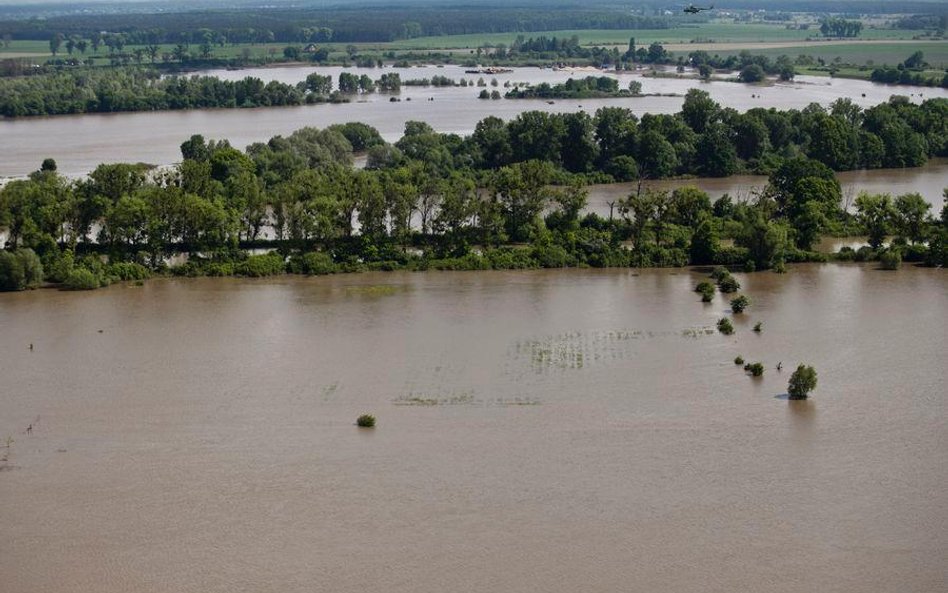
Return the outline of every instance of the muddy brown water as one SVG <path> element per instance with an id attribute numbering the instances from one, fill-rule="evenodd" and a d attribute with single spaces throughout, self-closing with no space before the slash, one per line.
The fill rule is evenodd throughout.
<path id="1" fill-rule="evenodd" d="M 604 105 L 631 108 L 639 116 L 645 113 L 673 113 L 680 110 L 684 95 L 692 86 L 706 90 L 722 105 L 744 111 L 753 107 L 802 108 L 814 102 L 826 106 L 840 98 L 849 98 L 864 108 L 886 101 L 894 94 L 909 95 L 916 103 L 930 97 L 948 97 L 948 90 L 882 85 L 866 81 L 800 76 L 793 82 L 758 87 L 723 81 L 700 82 L 689 78 L 645 78 L 639 73 L 613 74 L 625 88 L 632 79 L 643 83 L 643 94 L 672 95 L 613 99 L 556 100 L 551 104 L 538 100 L 478 100 L 479 87 L 402 87 L 401 102 L 391 103 L 387 94 L 371 94 L 347 104 L 251 109 L 228 109 L 80 115 L 0 120 L 0 135 L 9 149 L 0 156 L 0 177 L 22 176 L 37 169 L 44 158 L 53 157 L 63 173 L 73 176 L 84 175 L 103 162 L 144 162 L 163 166 L 180 160 L 179 145 L 194 133 L 217 139 L 227 138 L 238 149 L 279 134 L 285 135 L 304 126 L 322 127 L 356 120 L 374 126 L 389 142 L 400 138 L 407 120 L 425 121 L 438 131 L 470 135 L 477 122 L 490 115 L 510 120 L 525 111 L 572 112 L 583 110 L 591 114 Z M 403 80 L 441 75 L 457 80 L 497 79 L 501 92 L 505 82 L 520 83 L 563 82 L 569 78 L 603 74 L 598 72 L 576 72 L 520 67 L 509 73 L 495 76 L 466 74 L 460 66 L 428 67 L 401 69 L 347 69 L 358 74 L 366 74 L 375 79 L 385 72 L 398 72 Z M 314 71 L 337 79 L 343 68 L 291 68 L 262 68 L 232 71 L 220 70 L 201 72 L 227 79 L 240 79 L 249 76 L 295 84 Z"/>
<path id="2" fill-rule="evenodd" d="M 14 438 L 0 482 L 0 590 L 19 593 L 94 592 L 420 592 L 469 591 L 871 592 L 943 590 L 948 574 L 948 429 L 945 418 L 948 336 L 948 273 L 911 267 L 887 273 L 865 264 L 794 265 L 789 274 L 737 275 L 753 303 L 727 338 L 711 329 L 728 307 L 720 297 L 704 306 L 691 289 L 705 275 L 690 270 L 385 273 L 316 278 L 153 280 L 140 287 L 120 285 L 88 294 L 46 290 L 0 295 L 0 439 Z M 798 361 L 816 365 L 820 385 L 809 402 L 790 402 L 780 397 Z M 752 380 L 731 362 L 737 354 L 767 366 L 763 379 Z M 378 416 L 375 430 L 357 429 L 353 421 L 364 411 Z M 765 322 L 762 335 L 750 331 L 756 320 Z"/>
<path id="3" fill-rule="evenodd" d="M 948 158 L 933 158 L 923 167 L 907 169 L 885 169 L 850 171 L 837 173 L 841 186 L 844 207 L 852 210 L 854 201 L 860 192 L 879 193 L 888 193 L 894 196 L 917 192 L 932 205 L 931 214 L 937 218 L 945 201 L 944 192 L 948 187 Z M 665 190 L 672 191 L 681 187 L 694 186 L 708 193 L 713 201 L 727 193 L 735 201 L 752 201 L 767 184 L 767 176 L 751 175 L 735 175 L 723 178 L 693 178 L 650 181 L 641 183 L 641 189 Z M 638 191 L 640 186 L 638 182 L 596 185 L 588 186 L 588 210 L 607 217 L 610 212 L 609 203 L 613 203 L 613 215 L 619 217 L 619 211 L 615 205 L 621 200 Z"/>

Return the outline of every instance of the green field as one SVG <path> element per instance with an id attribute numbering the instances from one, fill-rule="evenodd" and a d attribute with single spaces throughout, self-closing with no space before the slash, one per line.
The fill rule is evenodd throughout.
<path id="1" fill-rule="evenodd" d="M 16 53 L 35 53 L 50 54 L 48 42 L 35 40 L 17 40 L 10 42 L 10 47 L 5 47 L 0 42 L 0 58 L 5 54 Z"/>
<path id="2" fill-rule="evenodd" d="M 449 49 L 474 48 L 487 44 L 512 43 L 519 34 L 527 38 L 541 36 L 570 37 L 577 34 L 581 43 L 589 45 L 626 44 L 630 37 L 635 37 L 639 45 L 655 42 L 672 43 L 688 43 L 693 41 L 736 42 L 760 42 L 803 41 L 809 38 L 820 39 L 818 28 L 803 31 L 787 29 L 781 25 L 717 23 L 708 23 L 673 29 L 653 30 L 572 30 L 518 33 L 477 34 L 431 37 L 426 37 L 372 46 L 387 49 Z M 911 39 L 912 32 L 887 29 L 865 29 L 858 39 Z"/>
<path id="3" fill-rule="evenodd" d="M 634 36 L 639 47 L 655 41 L 670 44 L 706 43 L 711 42 L 732 44 L 731 48 L 708 49 L 709 53 L 727 55 L 741 52 L 741 47 L 734 48 L 733 44 L 747 43 L 752 53 L 776 57 L 782 55 L 795 56 L 805 54 L 831 62 L 838 57 L 842 63 L 859 64 L 896 65 L 917 50 L 923 51 L 927 61 L 937 68 L 948 67 L 948 41 L 913 41 L 907 38 L 913 32 L 876 29 L 866 29 L 857 42 L 841 44 L 806 42 L 808 36 L 818 39 L 818 30 L 790 30 L 778 25 L 711 23 L 666 30 L 571 30 L 523 33 L 528 38 L 542 35 L 562 38 L 577 35 L 582 43 L 588 45 L 627 44 L 630 37 Z M 503 33 L 428 37 L 390 43 L 356 44 L 360 52 L 405 51 L 411 50 L 432 51 L 440 49 L 461 50 L 502 43 L 510 45 L 519 33 Z M 216 58 L 232 58 L 241 57 L 282 59 L 284 43 L 215 46 L 211 55 Z M 0 56 L 26 54 L 50 55 L 48 43 L 44 41 L 13 41 L 8 48 L 0 47 Z M 751 44 L 801 41 L 799 46 L 772 48 L 755 48 Z M 332 49 L 332 60 L 343 59 L 346 44 L 326 44 Z M 108 49 L 103 46 L 96 55 L 89 49 L 84 57 L 96 57 L 99 64 L 108 60 Z M 160 45 L 160 53 L 172 53 L 174 45 Z M 126 46 L 125 51 L 131 53 L 136 46 Z M 889 40 L 883 44 L 865 40 Z M 199 49 L 193 44 L 190 49 L 194 52 Z M 68 55 L 63 48 L 59 56 Z M 683 49 L 672 53 L 686 53 Z M 891 41 L 902 38 L 902 42 Z"/>
<path id="4" fill-rule="evenodd" d="M 948 41 L 938 42 L 908 42 L 901 43 L 858 43 L 820 46 L 816 45 L 805 45 L 789 47 L 757 49 L 749 50 L 755 55 L 759 54 L 774 58 L 784 55 L 795 57 L 802 54 L 824 59 L 828 64 L 839 58 L 843 64 L 870 64 L 878 66 L 887 65 L 894 66 L 903 61 L 916 51 L 922 51 L 926 60 L 935 68 L 943 69 L 948 67 Z M 723 56 L 740 53 L 739 49 L 708 52 L 712 54 L 719 54 Z"/>

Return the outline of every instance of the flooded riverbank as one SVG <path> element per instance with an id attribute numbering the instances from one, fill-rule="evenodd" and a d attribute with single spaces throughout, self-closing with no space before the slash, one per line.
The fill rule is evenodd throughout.
<path id="1" fill-rule="evenodd" d="M 852 208 L 852 204 L 860 192 L 879 193 L 888 193 L 893 196 L 917 192 L 932 205 L 931 213 L 937 217 L 945 201 L 944 191 L 948 186 L 948 158 L 934 158 L 923 167 L 908 169 L 883 169 L 840 172 L 836 174 L 841 186 L 844 207 Z M 752 200 L 767 184 L 767 177 L 755 175 L 737 175 L 723 178 L 701 178 L 658 180 L 643 183 L 642 188 L 673 191 L 679 187 L 695 186 L 709 194 L 712 201 L 728 193 L 734 201 Z M 610 211 L 610 203 L 614 204 L 640 189 L 638 182 L 589 185 L 588 210 L 607 217 Z"/>
<path id="2" fill-rule="evenodd" d="M 323 127 L 357 120 L 376 127 L 388 141 L 401 137 L 406 121 L 425 121 L 441 132 L 470 134 L 478 121 L 492 115 L 510 120 L 525 111 L 570 112 L 584 110 L 592 114 L 601 106 L 624 106 L 638 114 L 678 112 L 688 88 L 697 87 L 708 91 L 718 103 L 743 111 L 753 107 L 802 108 L 813 102 L 826 106 L 838 98 L 850 98 L 863 108 L 886 101 L 892 95 L 913 93 L 912 100 L 948 95 L 946 89 L 919 89 L 881 85 L 863 81 L 801 76 L 793 82 L 760 87 L 721 81 L 701 82 L 686 78 L 646 78 L 640 73 L 613 73 L 624 87 L 632 80 L 641 81 L 644 93 L 676 96 L 647 96 L 634 98 L 543 101 L 529 100 L 480 100 L 478 87 L 402 87 L 400 102 L 391 103 L 389 95 L 379 93 L 358 97 L 353 103 L 274 108 L 176 111 L 63 116 L 0 121 L 0 134 L 8 145 L 17 148 L 0 158 L 0 177 L 22 176 L 36 169 L 45 157 L 55 158 L 62 173 L 74 176 L 86 174 L 102 162 L 144 162 L 163 166 L 180 160 L 180 144 L 196 133 L 212 139 L 228 139 L 238 148 L 307 126 Z M 337 77 L 342 68 L 265 68 L 233 71 L 221 70 L 201 72 L 231 80 L 249 76 L 292 83 L 302 81 L 310 73 L 317 72 Z M 516 68 L 512 73 L 483 76 L 486 85 L 495 77 L 501 91 L 505 82 L 563 82 L 575 73 L 536 68 Z M 387 72 L 399 72 L 403 80 L 439 75 L 476 82 L 482 76 L 465 74 L 462 67 L 429 67 L 405 69 L 349 69 L 376 78 Z"/>
<path id="3" fill-rule="evenodd" d="M 358 591 L 380 586 L 392 592 L 615 591 L 629 586 L 675 592 L 934 591 L 943 584 L 948 535 L 944 352 L 948 346 L 948 274 L 912 266 L 885 273 L 870 265 L 793 265 L 789 274 L 737 274 L 753 303 L 730 337 L 707 331 L 728 307 L 722 298 L 704 306 L 691 288 L 704 274 L 686 270 L 596 270 L 348 275 L 318 278 L 159 280 L 87 293 L 39 292 L 0 294 L 1 439 L 13 436 L 7 471 L 0 472 L 0 518 L 8 543 L 0 557 L 4 588 L 21 593 L 91 592 Z M 790 370 L 799 360 L 819 371 L 819 388 L 807 403 L 782 400 Z M 753 381 L 730 361 L 737 355 L 766 364 L 765 376 Z M 369 411 L 380 419 L 374 432 L 353 427 L 356 416 Z"/>

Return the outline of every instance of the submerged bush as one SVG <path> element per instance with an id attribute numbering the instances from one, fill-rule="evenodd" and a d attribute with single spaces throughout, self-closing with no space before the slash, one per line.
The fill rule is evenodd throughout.
<path id="1" fill-rule="evenodd" d="M 711 302 L 713 298 L 715 292 L 715 288 L 712 283 L 707 281 L 703 281 L 697 285 L 695 291 L 701 294 L 703 302 Z"/>
<path id="2" fill-rule="evenodd" d="M 795 400 L 807 399 L 808 395 L 817 385 L 817 373 L 812 367 L 800 364 L 791 376 L 788 385 L 788 392 L 790 399 Z"/>
<path id="3" fill-rule="evenodd" d="M 703 281 L 698 283 L 695 289 L 695 292 L 700 293 L 704 293 L 709 291 L 713 293 L 715 290 L 715 285 L 708 281 Z"/>
<path id="4" fill-rule="evenodd" d="M 740 283 L 731 275 L 727 275 L 718 281 L 718 287 L 722 293 L 733 293 L 738 291 L 741 287 Z"/>
<path id="5" fill-rule="evenodd" d="M 365 428 L 373 428 L 376 423 L 376 418 L 372 415 L 367 414 L 363 414 L 357 418 L 356 422 L 357 426 Z"/>
<path id="6" fill-rule="evenodd" d="M 857 250 L 854 255 L 853 259 L 858 262 L 862 262 L 871 261 L 877 258 L 877 253 L 872 247 L 864 245 Z"/>
<path id="7" fill-rule="evenodd" d="M 753 326 L 753 331 L 757 333 L 761 333 L 762 331 L 762 322 L 758 322 Z"/>
<path id="8" fill-rule="evenodd" d="M 738 314 L 742 313 L 750 303 L 750 299 L 746 295 L 742 295 L 730 300 L 730 305 L 733 313 Z"/>
<path id="9" fill-rule="evenodd" d="M 881 268 L 884 270 L 898 270 L 902 262 L 902 258 L 900 250 L 891 248 L 881 254 L 880 258 Z"/>
<path id="10" fill-rule="evenodd" d="M 730 274 L 729 270 L 723 266 L 715 266 L 710 274 L 710 276 L 715 282 L 719 282 L 725 277 L 729 276 Z"/>
<path id="11" fill-rule="evenodd" d="M 760 362 L 756 362 L 754 363 L 745 365 L 744 370 L 748 372 L 751 376 L 756 377 L 761 377 L 764 373 L 764 365 Z"/>
<path id="12" fill-rule="evenodd" d="M 743 365 L 745 361 L 744 361 L 743 357 L 739 356 L 737 356 L 734 360 L 734 364 L 737 365 Z"/>
<path id="13" fill-rule="evenodd" d="M 726 317 L 720 319 L 717 323 L 717 328 L 722 334 L 729 335 L 733 334 L 734 330 L 733 326 L 730 320 Z"/>

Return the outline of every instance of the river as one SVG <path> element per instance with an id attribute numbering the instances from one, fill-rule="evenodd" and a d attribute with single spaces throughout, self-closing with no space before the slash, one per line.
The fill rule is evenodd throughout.
<path id="1" fill-rule="evenodd" d="M 894 196 L 916 192 L 922 195 L 932 206 L 931 214 L 937 218 L 945 201 L 943 190 L 948 189 L 948 158 L 934 158 L 923 167 L 906 169 L 885 169 L 850 171 L 837 173 L 843 196 L 843 206 L 851 210 L 856 196 L 863 191 L 874 193 L 888 193 Z M 713 201 L 727 193 L 736 201 L 753 199 L 757 192 L 766 186 L 768 177 L 753 175 L 737 175 L 724 178 L 700 178 L 651 181 L 642 185 L 643 189 L 672 190 L 686 186 L 695 186 L 708 193 Z M 638 182 L 590 185 L 587 210 L 607 217 L 610 212 L 610 203 L 614 204 L 639 189 Z M 618 209 L 613 213 L 618 216 Z"/>
<path id="2" fill-rule="evenodd" d="M 3 590 L 18 593 L 358 592 L 375 589 L 398 593 L 547 591 L 782 592 L 930 592 L 944 589 L 948 551 L 948 429 L 945 424 L 948 335 L 948 274 L 909 266 L 887 273 L 868 264 L 793 265 L 789 274 L 737 274 L 753 303 L 728 338 L 711 330 L 728 306 L 720 297 L 704 306 L 691 289 L 704 275 L 690 270 L 592 270 L 447 273 L 381 273 L 314 278 L 157 280 L 81 294 L 48 290 L 0 295 L 0 439 L 13 438 L 0 479 Z M 820 382 L 809 402 L 788 402 L 782 395 L 797 361 L 815 365 Z M 731 362 L 737 354 L 767 366 L 763 379 L 751 379 Z M 367 411 L 379 418 L 375 430 L 357 429 L 353 420 Z M 749 330 L 763 320 L 763 334 Z"/>
<path id="3" fill-rule="evenodd" d="M 426 121 L 438 131 L 469 135 L 478 121 L 491 115 L 509 119 L 524 111 L 571 112 L 582 109 L 591 113 L 603 106 L 624 106 L 638 114 L 679 112 L 687 89 L 697 86 L 708 91 L 717 102 L 742 111 L 753 107 L 802 108 L 814 102 L 825 106 L 840 98 L 849 98 L 865 108 L 885 101 L 893 94 L 915 94 L 910 98 L 916 102 L 929 97 L 948 97 L 948 90 L 880 85 L 864 81 L 801 76 L 794 82 L 755 87 L 724 81 L 701 82 L 685 78 L 645 78 L 639 73 L 616 74 L 623 87 L 631 80 L 642 81 L 643 93 L 678 95 L 572 101 L 504 100 L 478 100 L 478 87 L 402 87 L 401 102 L 391 103 L 387 94 L 371 94 L 349 104 L 250 109 L 230 109 L 82 115 L 0 120 L 0 135 L 8 148 L 0 159 L 0 177 L 22 176 L 38 168 L 44 158 L 55 158 L 62 173 L 72 176 L 84 175 L 102 162 L 145 162 L 162 166 L 180 160 L 179 145 L 194 133 L 217 139 L 228 138 L 236 148 L 280 134 L 285 135 L 304 126 L 325 127 L 332 124 L 359 120 L 377 128 L 388 141 L 400 138 L 407 120 Z M 200 72 L 232 80 L 249 76 L 296 83 L 312 72 L 332 75 L 336 81 L 341 68 L 263 68 L 233 71 L 219 70 Z M 502 92 L 504 82 L 558 82 L 592 73 L 520 67 L 511 73 L 484 77 L 486 83 L 497 77 Z M 384 72 L 399 72 L 403 80 L 439 75 L 474 81 L 481 76 L 465 74 L 460 66 L 403 68 L 351 69 L 355 73 L 366 73 L 376 80 Z"/>

